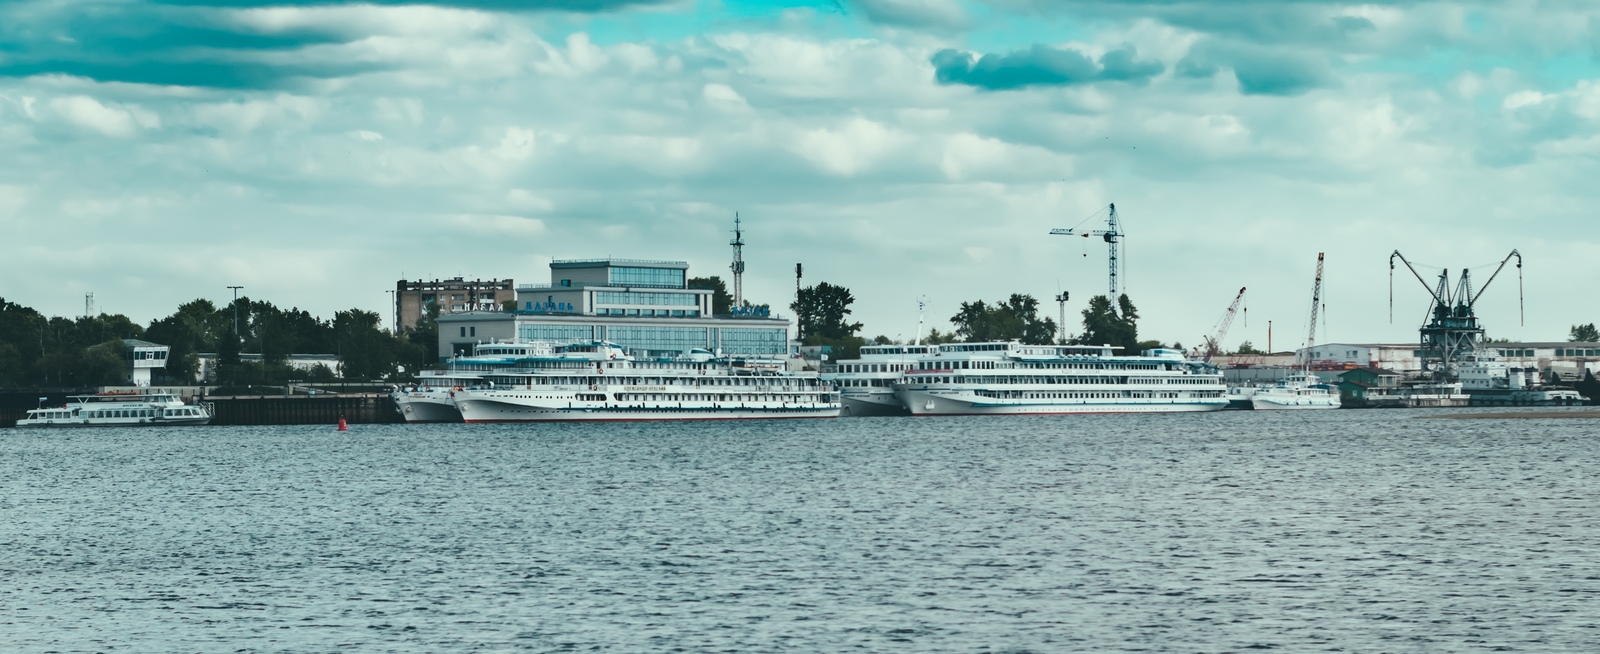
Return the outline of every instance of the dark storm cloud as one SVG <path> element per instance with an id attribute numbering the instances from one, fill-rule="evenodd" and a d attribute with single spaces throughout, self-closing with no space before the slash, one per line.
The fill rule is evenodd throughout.
<path id="1" fill-rule="evenodd" d="M 979 57 L 971 52 L 947 49 L 935 53 L 931 59 L 937 80 L 943 84 L 962 84 L 988 90 L 1011 90 L 1034 86 L 1072 86 L 1098 82 L 1117 81 L 1141 84 L 1164 70 L 1164 65 L 1154 60 L 1139 60 L 1133 46 L 1127 46 L 1105 53 L 1098 62 L 1080 51 L 1035 44 L 1028 49 L 1005 54 L 990 53 Z"/>
<path id="2" fill-rule="evenodd" d="M 214 13 L 142 4 L 66 6 L 53 10 L 12 11 L 0 27 L 0 76 L 15 77 L 49 74 L 81 76 L 98 81 L 226 88 L 258 88 L 279 86 L 294 78 L 322 78 L 343 76 L 373 69 L 372 65 L 349 63 L 315 64 L 270 64 L 251 61 L 251 56 L 290 51 L 308 46 L 349 42 L 350 38 L 316 28 L 291 29 L 270 34 L 252 33 L 218 21 Z"/>
<path id="3" fill-rule="evenodd" d="M 310 46 L 348 43 L 361 38 L 335 26 L 293 28 L 265 34 L 227 21 L 225 10 L 272 7 L 312 7 L 354 5 L 426 5 L 449 8 L 525 11 L 596 12 L 668 2 L 663 0 L 445 0 L 433 3 L 410 0 L 364 0 L 360 2 L 281 0 L 164 0 L 156 2 L 0 3 L 0 78 L 56 74 L 78 76 L 100 81 L 220 88 L 271 88 L 289 86 L 304 80 L 336 78 L 384 69 L 386 65 L 367 62 L 287 61 L 272 54 L 293 52 Z"/>

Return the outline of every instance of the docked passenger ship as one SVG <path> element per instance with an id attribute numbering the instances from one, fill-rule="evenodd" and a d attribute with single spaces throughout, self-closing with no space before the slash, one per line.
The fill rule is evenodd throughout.
<path id="1" fill-rule="evenodd" d="M 1180 351 L 1163 349 L 1148 350 L 1138 356 L 1115 356 L 1113 346 L 1024 345 L 1019 342 L 943 344 L 936 355 L 923 358 L 892 387 L 912 415 L 1130 413 L 1216 411 L 1228 405 L 1221 376 L 1201 363 L 1186 360 Z"/>
<path id="2" fill-rule="evenodd" d="M 844 414 L 853 417 L 874 416 L 903 416 L 911 414 L 895 393 L 893 384 L 900 379 L 904 371 L 916 368 L 918 360 L 938 353 L 939 345 L 884 345 L 861 347 L 858 359 L 838 361 L 832 378 L 839 390 Z"/>
<path id="3" fill-rule="evenodd" d="M 17 422 L 17 427 L 121 427 L 206 425 L 213 419 L 213 413 L 210 404 L 186 404 L 173 393 L 149 391 L 130 391 L 71 396 L 73 402 L 58 408 L 43 408 L 26 411 L 26 417 Z"/>
<path id="4" fill-rule="evenodd" d="M 478 384 L 489 371 L 514 368 L 521 361 L 531 358 L 552 356 L 555 350 L 550 343 L 537 341 L 496 342 L 476 344 L 472 356 L 451 359 L 448 369 L 420 371 L 416 384 L 396 388 L 391 394 L 398 410 L 407 423 L 461 423 L 463 419 L 452 398 L 453 391 Z"/>
<path id="5" fill-rule="evenodd" d="M 454 390 L 453 401 L 466 423 L 516 422 L 830 418 L 839 416 L 840 404 L 831 384 L 817 377 L 780 372 L 780 361 L 715 357 L 702 349 L 685 356 L 653 359 L 633 359 L 618 345 L 604 341 L 559 347 L 553 357 L 520 361 L 516 369 L 489 371 L 476 386 Z"/>

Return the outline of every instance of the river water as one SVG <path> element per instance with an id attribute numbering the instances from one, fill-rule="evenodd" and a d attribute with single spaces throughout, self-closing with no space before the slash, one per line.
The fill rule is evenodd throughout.
<path id="1" fill-rule="evenodd" d="M 1251 650 L 1382 652 L 1600 651 L 1600 420 L 1429 420 L 1425 410 L 1126 416 L 941 418 L 728 423 L 423 426 L 288 427 L 0 432 L 0 651 L 626 651 L 1213 652 Z"/>

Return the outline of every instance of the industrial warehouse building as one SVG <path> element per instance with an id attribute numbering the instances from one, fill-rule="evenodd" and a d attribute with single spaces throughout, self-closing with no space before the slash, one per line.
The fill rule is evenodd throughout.
<path id="1" fill-rule="evenodd" d="M 1529 343 L 1485 343 L 1484 347 L 1498 355 L 1510 366 L 1548 370 L 1568 381 L 1581 378 L 1585 368 L 1600 373 L 1600 343 L 1556 342 L 1533 342 Z M 1412 376 L 1421 371 L 1422 361 L 1420 346 L 1416 344 L 1353 344 L 1332 343 L 1313 346 L 1309 352 L 1313 367 L 1325 369 L 1381 368 Z M 1297 350 L 1297 357 L 1305 357 L 1306 349 Z"/>
<path id="2" fill-rule="evenodd" d="M 606 340 L 646 356 L 676 355 L 696 348 L 733 355 L 785 356 L 789 351 L 789 320 L 767 315 L 712 316 L 712 290 L 687 288 L 688 266 L 687 262 L 606 258 L 550 262 L 550 283 L 518 285 L 515 312 L 478 311 L 439 316 L 439 352 L 442 359 L 471 352 L 474 344 L 513 339 L 546 341 L 561 344 Z"/>

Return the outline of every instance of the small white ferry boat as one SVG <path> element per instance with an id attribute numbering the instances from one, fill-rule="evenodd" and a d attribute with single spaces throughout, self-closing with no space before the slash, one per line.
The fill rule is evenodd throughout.
<path id="1" fill-rule="evenodd" d="M 1026 345 L 1014 342 L 944 344 L 935 355 L 921 359 L 917 368 L 906 372 L 893 389 L 913 415 L 1044 414 L 1187 412 L 1221 411 L 1228 403 L 1222 377 L 1206 364 L 1186 360 L 1181 351 L 1165 349 L 1148 350 L 1138 356 L 1115 356 L 1113 346 Z"/>
<path id="2" fill-rule="evenodd" d="M 1250 397 L 1253 410 L 1299 410 L 1336 409 L 1342 406 L 1339 392 L 1307 371 L 1302 371 L 1272 385 L 1258 388 Z"/>
<path id="3" fill-rule="evenodd" d="M 17 427 L 121 427 L 206 425 L 213 419 L 213 412 L 210 403 L 187 404 L 171 392 L 131 391 L 127 392 L 110 392 L 91 395 L 71 396 L 73 401 L 58 408 L 41 408 L 27 411 L 26 417 L 18 421 Z"/>
<path id="4" fill-rule="evenodd" d="M 783 361 L 716 357 L 702 350 L 681 357 L 635 360 L 618 345 L 605 341 L 559 347 L 553 357 L 520 361 L 517 369 L 486 373 L 479 385 L 454 391 L 453 401 L 466 423 L 521 422 L 831 418 L 840 415 L 839 399 L 831 384 L 815 376 L 782 373 Z"/>
<path id="5" fill-rule="evenodd" d="M 837 362 L 834 374 L 823 376 L 834 381 L 839 390 L 844 415 L 856 417 L 877 416 L 904 416 L 912 414 L 896 395 L 893 386 L 906 370 L 915 368 L 919 359 L 937 354 L 937 345 L 882 345 L 861 347 L 859 358 Z"/>

